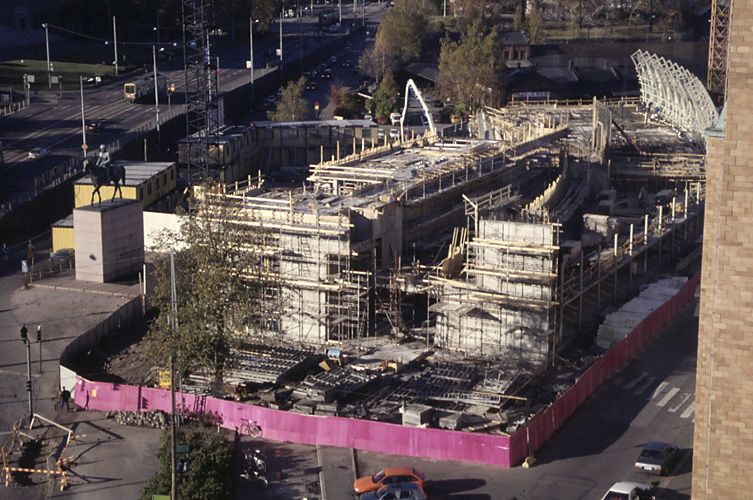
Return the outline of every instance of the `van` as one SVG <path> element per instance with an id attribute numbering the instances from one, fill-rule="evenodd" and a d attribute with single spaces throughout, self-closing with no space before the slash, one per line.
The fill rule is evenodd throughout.
<path id="1" fill-rule="evenodd" d="M 391 125 L 396 125 L 400 123 L 401 115 L 402 117 L 401 113 L 394 112 L 390 114 L 390 119 Z"/>

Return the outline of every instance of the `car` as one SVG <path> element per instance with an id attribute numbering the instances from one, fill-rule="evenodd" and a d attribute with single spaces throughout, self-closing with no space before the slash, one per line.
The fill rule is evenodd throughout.
<path id="1" fill-rule="evenodd" d="M 337 56 L 331 56 L 328 61 L 330 64 L 334 64 L 338 61 Z"/>
<path id="2" fill-rule="evenodd" d="M 395 140 L 399 139 L 400 135 L 400 133 L 399 129 L 393 128 L 391 130 L 390 128 L 389 135 L 390 139 Z"/>
<path id="3" fill-rule="evenodd" d="M 28 156 L 29 159 L 41 159 L 46 157 L 50 155 L 50 150 L 46 148 L 42 147 L 35 147 L 29 151 Z"/>
<path id="4" fill-rule="evenodd" d="M 365 114 L 363 117 L 364 120 L 373 121 L 373 118 L 371 114 Z"/>
<path id="5" fill-rule="evenodd" d="M 86 129 L 88 132 L 92 132 L 94 133 L 102 131 L 104 128 L 104 122 L 100 121 L 91 121 L 87 124 Z"/>
<path id="6" fill-rule="evenodd" d="M 332 76 L 331 70 L 327 69 L 321 74 L 321 79 L 324 80 L 329 80 L 333 77 Z"/>
<path id="7" fill-rule="evenodd" d="M 601 500 L 654 500 L 653 489 L 648 485 L 642 483 L 632 482 L 616 482 L 612 486 L 602 498 Z"/>
<path id="8" fill-rule="evenodd" d="M 55 261 L 66 261 L 73 258 L 74 254 L 75 254 L 75 250 L 71 248 L 63 248 L 58 250 L 50 255 L 50 260 Z"/>
<path id="9" fill-rule="evenodd" d="M 399 499 L 420 500 L 425 500 L 428 498 L 422 486 L 415 483 L 399 483 L 386 485 L 376 491 L 374 491 L 361 495 L 360 500 L 395 500 Z"/>
<path id="10" fill-rule="evenodd" d="M 388 467 L 378 472 L 372 476 L 364 476 L 357 479 L 354 483 L 353 488 L 357 494 L 361 494 L 375 491 L 387 484 L 409 483 L 416 483 L 423 487 L 425 480 L 425 476 L 420 472 L 413 468 L 407 467 Z"/>
<path id="11" fill-rule="evenodd" d="M 383 129 L 379 129 L 377 133 L 378 140 L 380 141 L 380 142 L 384 140 L 385 134 Z"/>
<path id="12" fill-rule="evenodd" d="M 314 91 L 318 89 L 318 84 L 314 81 L 310 81 L 306 84 L 305 89 L 309 91 Z"/>
<path id="13" fill-rule="evenodd" d="M 399 123 L 402 116 L 401 113 L 396 112 L 392 112 L 389 117 L 390 119 L 391 125 L 395 125 Z"/>
<path id="14" fill-rule="evenodd" d="M 645 444 L 635 463 L 635 470 L 651 474 L 666 475 L 676 462 L 680 455 L 680 451 L 679 447 L 673 444 L 663 442 L 653 441 Z"/>
<path id="15" fill-rule="evenodd" d="M 352 67 L 352 63 L 351 62 L 346 60 L 342 62 L 342 66 L 345 68 L 350 68 Z"/>

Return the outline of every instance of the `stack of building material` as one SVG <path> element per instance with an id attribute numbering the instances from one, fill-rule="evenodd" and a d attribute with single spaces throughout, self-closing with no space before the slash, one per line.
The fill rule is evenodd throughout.
<path id="1" fill-rule="evenodd" d="M 270 383 L 277 384 L 286 379 L 293 373 L 306 365 L 314 364 L 314 357 L 310 352 L 288 348 L 259 345 L 247 345 L 237 351 L 235 358 L 236 364 L 233 369 L 229 371 L 226 380 L 231 381 L 258 383 Z"/>
<path id="2" fill-rule="evenodd" d="M 430 406 L 421 404 L 406 404 L 403 410 L 402 419 L 403 425 L 410 426 L 425 426 L 429 424 L 434 412 L 434 408 Z"/>
<path id="3" fill-rule="evenodd" d="M 596 342 L 598 346 L 608 349 L 625 338 L 644 319 L 675 295 L 688 279 L 684 277 L 674 277 L 662 279 L 651 284 L 636 297 L 624 305 L 617 311 L 608 315 L 605 320 L 599 327 Z"/>
<path id="4" fill-rule="evenodd" d="M 329 403 L 341 397 L 357 391 L 379 378 L 378 374 L 373 373 L 359 372 L 352 370 L 348 367 L 339 367 L 333 370 L 307 376 L 302 382 L 297 391 L 302 393 L 311 400 Z"/>

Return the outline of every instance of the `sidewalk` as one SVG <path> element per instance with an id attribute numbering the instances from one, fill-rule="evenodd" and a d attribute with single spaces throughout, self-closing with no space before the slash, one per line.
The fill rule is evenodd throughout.
<path id="1" fill-rule="evenodd" d="M 355 458 L 353 450 L 349 448 L 342 448 L 317 446 L 317 458 L 320 466 L 321 500 L 332 500 L 351 499 L 356 498 L 353 488 L 353 484 L 356 478 Z"/>

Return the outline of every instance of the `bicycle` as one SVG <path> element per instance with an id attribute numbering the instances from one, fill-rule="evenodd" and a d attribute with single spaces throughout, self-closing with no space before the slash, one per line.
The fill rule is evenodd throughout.
<path id="1" fill-rule="evenodd" d="M 239 429 L 239 435 L 247 435 L 254 438 L 259 438 L 262 434 L 262 430 L 256 421 L 252 421 L 244 419 L 241 420 L 241 425 Z"/>

